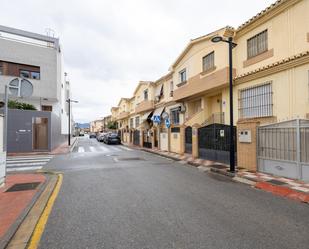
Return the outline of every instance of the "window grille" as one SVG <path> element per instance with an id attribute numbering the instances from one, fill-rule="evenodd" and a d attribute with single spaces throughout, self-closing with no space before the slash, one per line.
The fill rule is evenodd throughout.
<path id="1" fill-rule="evenodd" d="M 260 85 L 240 90 L 239 97 L 239 114 L 240 118 L 264 117 L 265 117 L 274 115 L 273 114 L 272 91 L 272 82 L 267 82 L 267 83 Z"/>
<path id="2" fill-rule="evenodd" d="M 268 50 L 268 31 L 266 30 L 258 34 L 247 40 L 247 53 L 248 59 L 258 55 Z"/>
<path id="3" fill-rule="evenodd" d="M 174 124 L 179 124 L 180 122 L 179 113 L 179 109 L 178 107 L 176 108 L 171 110 L 170 117 L 171 115 L 171 123 Z"/>
<path id="4" fill-rule="evenodd" d="M 203 58 L 203 71 L 206 71 L 211 69 L 214 68 L 214 51 L 210 53 L 204 57 Z"/>
<path id="5" fill-rule="evenodd" d="M 186 69 L 184 69 L 180 71 L 179 74 L 179 82 L 182 83 L 186 82 L 187 78 L 186 73 Z"/>

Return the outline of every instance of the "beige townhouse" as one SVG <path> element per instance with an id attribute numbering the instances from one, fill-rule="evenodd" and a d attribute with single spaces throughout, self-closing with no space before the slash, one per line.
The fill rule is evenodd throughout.
<path id="1" fill-rule="evenodd" d="M 198 38 L 191 40 L 171 66 L 168 74 L 153 82 L 140 82 L 134 93 L 134 111 L 130 112 L 129 127 L 134 129 L 130 136 L 130 141 L 137 145 L 180 153 L 190 153 L 194 157 L 225 163 L 229 163 L 229 124 L 230 120 L 229 109 L 229 75 L 228 46 L 225 42 L 213 43 L 212 38 L 219 36 L 225 39 L 232 37 L 237 45 L 233 50 L 233 92 L 234 122 L 237 165 L 244 168 L 300 179 L 309 180 L 309 29 L 309 0 L 279 0 L 236 29 L 228 26 Z M 170 124 L 166 125 L 165 120 Z"/>

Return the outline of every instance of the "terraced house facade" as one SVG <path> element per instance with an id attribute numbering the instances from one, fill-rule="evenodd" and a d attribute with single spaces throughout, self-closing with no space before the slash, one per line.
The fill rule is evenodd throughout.
<path id="1" fill-rule="evenodd" d="M 232 37 L 237 46 L 233 50 L 233 72 L 234 84 L 233 88 L 234 100 L 233 104 L 236 136 L 235 138 L 237 166 L 298 179 L 309 180 L 309 29 L 309 0 L 282 0 L 276 2 L 237 28 L 225 27 L 204 36 L 191 40 L 171 66 L 168 74 L 153 82 L 139 82 L 132 98 L 128 100 L 129 111 L 124 115 L 115 118 L 120 122 L 125 119 L 127 136 L 125 142 L 141 146 L 179 153 L 190 153 L 193 157 L 225 163 L 229 163 L 229 108 L 228 47 L 226 43 L 214 43 L 210 40 L 217 35 L 226 38 Z M 124 104 L 120 101 L 118 109 Z"/>

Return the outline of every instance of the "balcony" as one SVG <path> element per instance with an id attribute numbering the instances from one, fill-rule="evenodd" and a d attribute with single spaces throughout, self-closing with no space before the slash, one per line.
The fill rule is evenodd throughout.
<path id="1" fill-rule="evenodd" d="M 228 86 L 229 80 L 229 69 L 227 66 L 226 68 L 219 70 L 216 71 L 208 75 L 204 76 L 202 73 L 190 78 L 186 84 L 173 91 L 173 100 L 176 101 L 182 100 L 196 95 L 197 96 L 203 93 L 205 93 L 211 90 L 214 90 L 222 88 Z M 233 75 L 236 75 L 236 69 L 233 70 Z"/>
<path id="2" fill-rule="evenodd" d="M 152 100 L 145 100 L 136 105 L 135 112 L 138 113 L 144 112 L 147 111 L 154 109 L 154 101 Z"/>
<path id="3" fill-rule="evenodd" d="M 118 119 L 124 119 L 128 117 L 129 116 L 129 112 L 122 112 L 118 115 Z"/>

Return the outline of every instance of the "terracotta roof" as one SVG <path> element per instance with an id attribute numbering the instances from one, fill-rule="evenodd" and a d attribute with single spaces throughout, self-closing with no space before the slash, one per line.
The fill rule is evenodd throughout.
<path id="1" fill-rule="evenodd" d="M 307 51 L 298 54 L 281 60 L 276 62 L 254 70 L 247 72 L 247 73 L 236 76 L 234 79 L 238 79 L 243 77 L 248 76 L 252 74 L 266 70 L 286 63 L 298 59 L 302 57 L 309 56 L 309 51 Z"/>
<path id="2" fill-rule="evenodd" d="M 255 21 L 268 13 L 282 4 L 290 0 L 277 0 L 277 1 L 254 16 L 244 23 L 239 26 L 236 31 L 236 32 L 239 31 L 249 25 Z"/>

